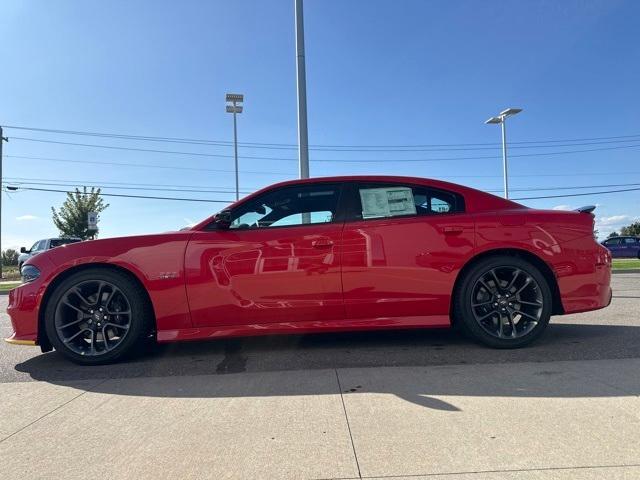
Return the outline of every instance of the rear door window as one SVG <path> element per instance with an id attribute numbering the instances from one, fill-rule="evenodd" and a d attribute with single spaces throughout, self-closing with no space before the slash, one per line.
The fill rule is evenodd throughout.
<path id="1" fill-rule="evenodd" d="M 424 186 L 396 184 L 379 184 L 375 183 L 369 184 L 360 183 L 356 185 L 351 211 L 347 216 L 352 219 L 363 220 L 382 218 L 429 215 L 438 215 L 464 212 L 464 202 L 462 197 L 457 194 Z"/>

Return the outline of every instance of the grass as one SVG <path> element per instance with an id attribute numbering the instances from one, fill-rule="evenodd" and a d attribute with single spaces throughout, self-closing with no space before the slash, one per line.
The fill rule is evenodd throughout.
<path id="1" fill-rule="evenodd" d="M 18 281 L 20 280 L 20 273 L 17 266 L 3 266 L 2 271 L 2 280 L 9 281 L 13 280 Z"/>
<path id="2" fill-rule="evenodd" d="M 640 269 L 640 259 L 613 259 L 612 266 L 613 270 L 623 270 L 636 269 Z"/>
<path id="3" fill-rule="evenodd" d="M 6 281 L 0 283 L 0 292 L 7 292 L 12 289 L 18 286 L 22 282 L 18 281 L 12 281 L 8 282 Z"/>

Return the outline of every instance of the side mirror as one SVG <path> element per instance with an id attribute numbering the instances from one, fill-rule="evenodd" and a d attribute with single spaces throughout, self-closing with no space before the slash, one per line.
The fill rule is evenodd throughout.
<path id="1" fill-rule="evenodd" d="M 215 224 L 216 224 L 218 228 L 225 229 L 229 228 L 229 227 L 231 223 L 231 212 L 228 210 L 223 210 L 216 215 L 215 220 Z"/>
<path id="2" fill-rule="evenodd" d="M 21 247 L 20 249 L 20 253 L 28 253 L 27 249 L 25 247 Z"/>

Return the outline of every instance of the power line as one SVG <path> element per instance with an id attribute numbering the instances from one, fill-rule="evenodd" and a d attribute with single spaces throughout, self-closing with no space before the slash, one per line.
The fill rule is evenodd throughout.
<path id="1" fill-rule="evenodd" d="M 29 138 L 25 137 L 11 137 L 11 139 L 36 142 L 95 148 L 113 149 L 118 150 L 192 156 L 213 157 L 234 158 L 230 155 L 212 154 L 197 152 L 190 152 L 150 149 L 146 149 L 96 144 L 89 144 Z M 449 157 L 422 159 L 310 159 L 314 162 L 331 163 L 397 163 L 434 162 L 453 161 L 495 159 L 495 156 L 477 156 L 475 157 Z M 623 149 L 640 147 L 640 144 L 606 147 L 542 153 L 528 153 L 511 155 L 510 158 L 519 157 L 542 157 L 591 152 Z M 246 155 L 241 158 L 250 159 L 297 162 L 297 159 L 291 158 L 249 156 Z"/>
<path id="2" fill-rule="evenodd" d="M 222 200 L 200 199 L 189 198 L 169 197 L 147 196 L 123 194 L 111 194 L 102 192 L 98 195 L 103 196 L 130 198 L 179 201 L 201 202 L 214 203 L 219 203 L 232 204 L 233 200 Z M 635 191 L 640 191 L 640 187 L 636 188 L 613 190 L 572 194 L 544 196 L 526 197 L 513 198 L 512 200 L 528 200 L 541 199 L 562 198 L 608 194 Z M 13 192 L 18 192 L 23 190 L 62 193 L 69 193 L 74 194 L 74 191 L 25 187 L 6 187 L 4 191 Z"/>
<path id="3" fill-rule="evenodd" d="M 233 193 L 233 191 L 227 190 L 217 190 L 206 187 L 194 188 L 191 186 L 181 186 L 169 185 L 168 188 L 156 188 L 161 186 L 133 184 L 133 186 L 110 185 L 106 182 L 93 183 L 94 181 L 36 181 L 26 178 L 15 179 L 9 176 L 6 181 L 17 186 L 30 185 L 34 185 L 72 187 L 91 187 L 105 189 L 127 190 L 148 191 L 161 191 L 191 193 Z M 620 187 L 640 186 L 640 183 L 626 183 L 624 184 L 582 185 L 578 186 L 550 187 L 525 187 L 513 189 L 512 191 L 528 192 L 539 191 L 568 190 Z M 503 190 L 497 189 L 480 189 L 483 191 L 493 193 L 500 192 Z M 251 190 L 242 190 L 241 193 L 249 194 L 258 189 Z"/>
<path id="4" fill-rule="evenodd" d="M 228 147 L 233 145 L 231 141 L 170 137 L 150 136 L 84 131 L 54 129 L 7 125 L 3 128 L 28 131 L 70 135 L 89 136 L 130 140 L 188 144 L 220 146 Z M 352 150 L 335 150 L 339 151 L 359 151 L 354 149 L 362 149 L 366 151 L 388 149 L 382 151 L 413 151 L 409 149 L 430 149 L 436 147 L 486 147 L 490 148 L 499 147 L 500 143 L 490 142 L 482 143 L 419 144 L 375 145 L 327 145 L 317 144 L 309 146 L 316 150 L 347 149 Z M 638 139 L 639 134 L 625 135 L 598 137 L 590 137 L 567 139 L 510 142 L 511 148 L 517 148 L 518 144 L 524 146 L 519 148 L 533 148 L 542 147 L 546 144 L 555 144 L 570 143 L 576 145 L 585 145 L 601 143 L 616 143 L 636 141 L 623 139 Z M 239 142 L 239 145 L 254 148 L 291 149 L 297 149 L 297 144 L 255 142 Z M 575 144 L 573 142 L 592 142 L 594 143 Z"/>
<path id="5" fill-rule="evenodd" d="M 116 194 L 102 193 L 101 191 L 100 196 L 121 197 L 126 198 L 149 199 L 162 200 L 185 201 L 197 202 L 220 203 L 230 204 L 234 202 L 233 200 L 220 200 L 202 199 L 186 198 L 168 197 L 146 196 L 123 194 Z M 75 194 L 75 191 L 71 191 L 52 189 L 48 189 L 27 187 L 6 187 L 5 191 L 13 192 L 18 192 L 23 190 L 47 192 L 66 193 Z M 12 189 L 16 188 L 16 190 Z"/>
<path id="6" fill-rule="evenodd" d="M 514 198 L 510 200 L 527 200 L 540 199 L 561 198 L 582 196 L 597 195 L 615 193 L 634 191 L 640 191 L 640 188 L 629 188 L 631 189 L 612 190 L 606 191 L 592 192 L 572 194 L 544 196 Z"/>
<path id="7" fill-rule="evenodd" d="M 235 191 L 223 190 L 201 189 L 177 188 L 164 188 L 132 186 L 123 186 L 103 185 L 91 182 L 71 182 L 59 183 L 51 182 L 15 181 L 5 178 L 5 183 L 13 184 L 19 187 L 26 185 L 58 186 L 61 187 L 91 187 L 103 189 L 124 190 L 147 191 L 154 191 L 192 193 L 218 193 L 231 194 Z M 246 194 L 254 191 L 242 190 L 239 192 Z"/>
<path id="8" fill-rule="evenodd" d="M 170 166 L 145 163 L 110 162 L 83 160 L 76 160 L 55 158 L 30 156 L 12 155 L 4 155 L 4 158 L 14 158 L 47 161 L 83 164 L 109 165 L 142 168 L 170 169 L 177 170 L 202 171 L 233 174 L 235 172 L 231 170 L 216 169 L 195 167 L 190 167 Z M 281 176 L 290 176 L 291 174 L 283 172 L 274 172 L 260 171 L 244 170 L 240 173 L 259 174 Z"/>

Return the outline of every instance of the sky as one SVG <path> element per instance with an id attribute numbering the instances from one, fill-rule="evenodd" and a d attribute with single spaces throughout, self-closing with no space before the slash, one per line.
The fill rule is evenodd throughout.
<path id="1" fill-rule="evenodd" d="M 640 187 L 640 88 L 640 1 L 597 1 L 305 0 L 304 10 L 311 175 L 358 174 L 403 174 L 442 179 L 502 194 L 500 127 L 483 122 L 508 106 L 525 109 L 507 122 L 511 198 L 604 191 Z M 192 224 L 218 211 L 234 196 L 232 117 L 225 112 L 225 92 L 244 93 L 244 112 L 238 116 L 238 142 L 279 144 L 268 148 L 240 145 L 240 186 L 242 193 L 297 176 L 296 66 L 293 0 L 175 1 L 140 0 L 88 1 L 3 0 L 0 21 L 0 122 L 10 142 L 4 144 L 3 184 L 68 191 L 70 185 L 103 185 L 103 193 L 210 199 L 221 203 L 175 201 L 111 197 L 100 219 L 100 238 L 174 230 Z M 65 193 L 23 190 L 2 193 L 2 248 L 28 246 L 36 240 L 57 235 L 50 210 L 63 204 Z M 521 200 L 529 207 L 566 209 L 597 203 L 597 227 L 601 236 L 640 218 L 640 190 L 603 195 Z M 58 134 L 16 129 L 7 126 L 221 141 L 222 145 L 200 145 Z M 119 147 L 103 148 L 63 144 L 50 141 Z M 123 150 L 119 148 L 173 151 L 169 153 Z"/>

